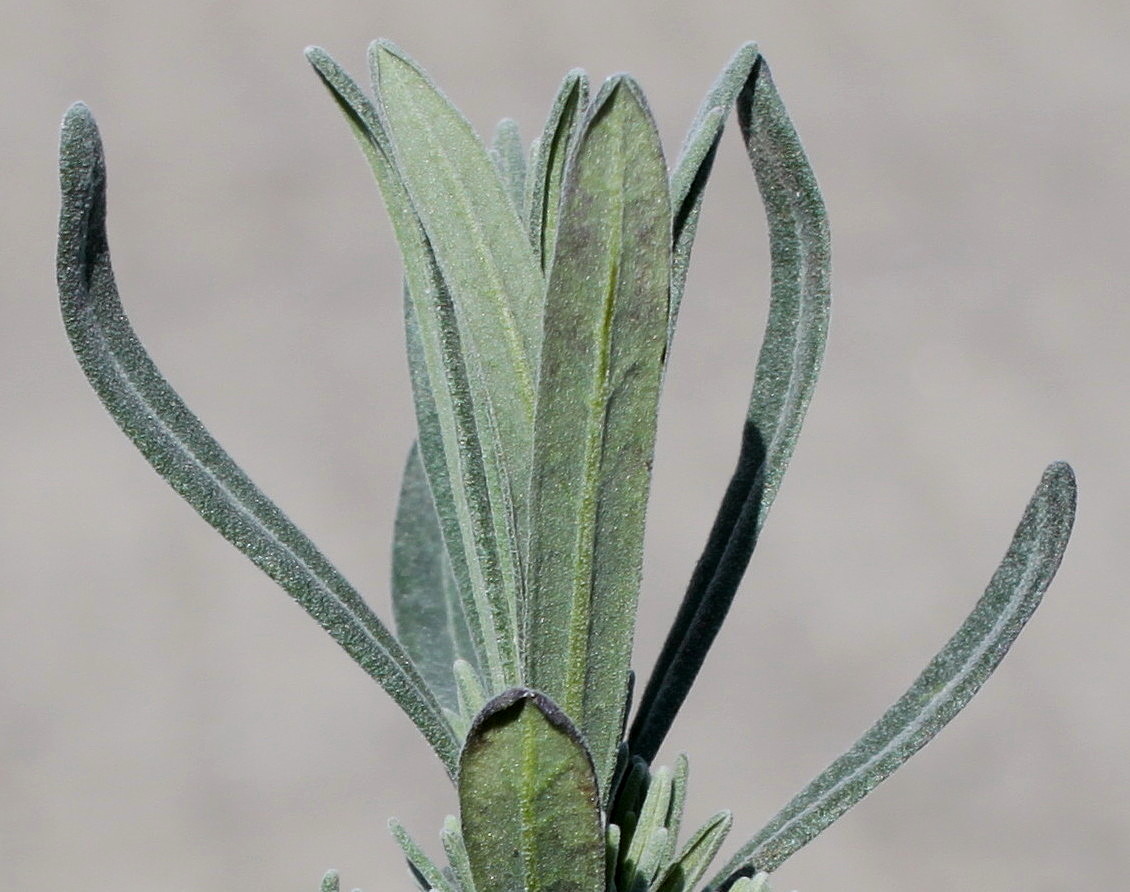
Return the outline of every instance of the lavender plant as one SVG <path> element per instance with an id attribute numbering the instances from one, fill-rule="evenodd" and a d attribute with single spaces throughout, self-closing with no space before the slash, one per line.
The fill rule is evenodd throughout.
<path id="1" fill-rule="evenodd" d="M 118 300 L 106 234 L 106 175 L 99 135 L 89 109 L 78 103 L 65 116 L 62 135 L 58 277 L 65 325 L 81 366 L 108 410 L 156 470 L 212 525 L 291 595 L 401 707 L 429 742 L 458 790 L 460 815 L 446 819 L 441 836 L 447 865 L 437 866 L 395 820 L 391 826 L 420 888 L 439 892 L 767 890 L 767 876 L 925 745 L 976 694 L 1027 622 L 1059 565 L 1072 525 L 1076 486 L 1066 463 L 1047 467 L 999 568 L 966 620 L 899 700 L 845 754 L 831 764 L 700 886 L 732 823 L 722 811 L 680 842 L 689 763 L 652 764 L 724 620 L 787 468 L 822 362 L 829 308 L 829 235 L 822 196 L 762 57 L 753 43 L 741 47 L 709 90 L 670 171 L 642 90 L 627 74 L 610 78 L 591 96 L 584 72 L 570 71 L 553 101 L 543 132 L 526 151 L 511 120 L 501 122 L 488 148 L 414 60 L 389 42 L 371 46 L 372 99 L 320 48 L 306 55 L 350 125 L 381 190 L 402 252 L 407 349 L 418 427 L 406 464 L 396 520 L 391 591 L 396 634 L 285 514 L 252 483 L 178 397 L 138 341 Z M 768 319 L 734 473 L 667 640 L 632 715 L 631 657 L 658 403 L 706 183 L 732 105 L 770 224 L 771 274 Z M 332 870 L 323 881 L 324 892 L 340 887 Z"/>

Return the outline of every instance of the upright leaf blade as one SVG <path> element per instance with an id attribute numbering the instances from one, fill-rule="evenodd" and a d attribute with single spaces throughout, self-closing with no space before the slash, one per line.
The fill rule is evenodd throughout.
<path id="1" fill-rule="evenodd" d="M 543 269 L 548 270 L 552 261 L 552 251 L 556 242 L 562 186 L 568 157 L 585 114 L 589 91 L 588 78 L 582 70 L 574 69 L 567 74 L 560 87 L 553 103 L 542 135 L 533 149 L 526 184 L 526 216 L 532 245 Z"/>
<path id="2" fill-rule="evenodd" d="M 371 61 L 378 106 L 394 149 L 394 161 L 422 224 L 451 297 L 462 340 L 481 438 L 494 430 L 494 453 L 505 458 L 501 481 L 489 480 L 494 511 L 501 512 L 507 492 L 515 512 L 513 553 L 517 556 L 524 535 L 533 433 L 536 374 L 540 353 L 544 277 L 522 226 L 485 149 L 470 126 L 417 65 L 391 43 L 379 41 L 372 46 Z"/>
<path id="3" fill-rule="evenodd" d="M 310 47 L 306 55 L 346 117 L 377 178 L 404 260 L 406 287 L 405 317 L 408 353 L 418 423 L 421 454 L 479 662 L 493 690 L 500 691 L 518 680 L 515 597 L 520 575 L 514 555 L 515 548 L 496 438 L 481 433 L 452 296 L 394 158 L 390 138 L 373 105 L 340 67 L 322 50 Z"/>
<path id="4" fill-rule="evenodd" d="M 406 653 L 353 588 L 293 523 L 255 487 L 168 385 L 137 338 L 121 306 L 113 274 L 105 226 L 106 176 L 101 143 L 93 118 L 85 105 L 75 104 L 64 119 L 60 158 L 62 197 L 58 259 L 58 280 L 65 327 L 84 372 L 114 419 L 159 474 L 212 526 L 279 584 L 391 695 L 422 731 L 450 771 L 454 771 L 459 745 L 436 699 Z"/>
<path id="5" fill-rule="evenodd" d="M 670 218 L 666 171 L 656 129 L 638 87 L 627 77 L 611 79 L 594 102 L 567 172 L 557 243 L 547 294 L 545 331 L 539 387 L 531 497 L 530 561 L 527 582 L 530 622 L 527 634 L 526 669 L 531 685 L 551 696 L 580 727 L 594 757 L 603 792 L 607 795 L 621 733 L 642 558 L 644 518 L 648 496 L 667 317 L 670 250 Z"/>
<path id="6" fill-rule="evenodd" d="M 1006 554 L 983 595 L 965 621 L 907 691 L 846 753 L 836 760 L 787 805 L 750 842 L 743 846 L 709 885 L 710 890 L 727 888 L 734 875 L 770 872 L 847 811 L 930 740 L 962 710 L 992 674 L 1040 602 L 1060 563 L 1072 529 L 1076 497 L 1075 477 L 1067 464 L 1049 465 L 1027 507 Z"/>
<path id="7" fill-rule="evenodd" d="M 630 735 L 632 751 L 652 760 L 690 689 L 734 597 L 790 459 L 818 376 L 826 339 L 830 295 L 829 236 L 824 205 L 811 168 L 761 57 L 738 98 L 739 119 L 769 222 L 772 286 L 768 320 L 745 424 L 739 461 L 681 606 L 644 693 Z"/>
<path id="8" fill-rule="evenodd" d="M 413 444 L 407 461 L 402 482 L 394 530 L 392 570 L 392 594 L 397 637 L 442 705 L 452 710 L 458 710 L 458 700 L 452 666 L 458 658 L 475 664 L 476 658 L 456 582 L 451 570 L 431 492 L 417 446 Z"/>
<path id="9" fill-rule="evenodd" d="M 496 128 L 490 154 L 499 176 L 513 206 L 520 216 L 524 214 L 524 205 L 526 170 L 525 155 L 517 123 L 513 119 L 505 118 L 500 121 Z"/>
<path id="10" fill-rule="evenodd" d="M 458 783 L 463 837 L 477 892 L 604 892 L 605 848 L 597 783 L 592 762 L 577 729 L 551 700 L 532 690 L 514 689 L 489 702 L 474 723 L 461 758 Z"/>

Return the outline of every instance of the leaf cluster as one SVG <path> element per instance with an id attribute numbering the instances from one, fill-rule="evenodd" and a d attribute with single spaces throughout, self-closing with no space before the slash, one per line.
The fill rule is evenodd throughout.
<path id="1" fill-rule="evenodd" d="M 575 70 L 564 77 L 539 137 L 526 150 L 512 121 L 503 120 L 488 147 L 416 62 L 387 40 L 370 47 L 371 98 L 320 48 L 306 55 L 350 126 L 384 198 L 404 261 L 403 312 L 418 431 L 404 470 L 396 521 L 391 582 L 395 635 L 296 525 L 252 483 L 184 404 L 138 341 L 119 302 L 105 226 L 106 176 L 99 134 L 88 108 L 76 104 L 63 121 L 58 275 L 65 325 L 82 368 L 111 414 L 153 467 L 215 528 L 290 594 L 397 702 L 432 746 L 459 790 L 460 816 L 448 819 L 441 837 L 448 864 L 438 868 L 397 822 L 391 825 L 421 889 L 445 892 L 536 890 L 687 892 L 698 887 L 732 824 L 722 811 L 679 844 L 689 765 L 682 755 L 671 769 L 651 765 L 730 607 L 790 460 L 822 361 L 829 310 L 829 234 L 821 193 L 764 60 L 753 43 L 740 48 L 705 96 L 675 163 L 669 169 L 645 95 L 632 77 L 617 74 L 591 94 L 587 75 Z M 730 108 L 734 108 L 769 223 L 771 278 L 768 319 L 733 475 L 660 657 L 631 715 L 633 642 L 658 405 L 706 185 Z M 981 688 L 1033 612 L 1062 559 L 1074 512 L 1074 479 L 1066 464 L 1047 468 L 999 568 L 972 613 L 906 692 L 859 740 L 780 811 L 702 888 L 750 892 L 767 889 L 767 876 L 931 739 Z M 322 890 L 339 889 L 331 871 Z"/>

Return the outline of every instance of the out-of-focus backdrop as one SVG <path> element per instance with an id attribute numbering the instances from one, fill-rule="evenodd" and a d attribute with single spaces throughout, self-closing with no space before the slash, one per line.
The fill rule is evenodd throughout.
<path id="1" fill-rule="evenodd" d="M 196 2 L 9 0 L 0 4 L 0 415 L 0 886 L 6 889 L 167 890 L 267 889 L 312 892 L 327 866 L 370 892 L 411 888 L 384 821 L 395 814 L 434 852 L 441 820 L 456 804 L 438 763 L 397 708 L 302 612 L 164 486 L 107 418 L 70 357 L 54 301 L 57 123 L 70 101 L 87 101 L 107 144 L 111 237 L 120 286 L 137 328 L 174 385 L 236 458 L 389 617 L 386 583 L 395 494 L 413 423 L 402 351 L 399 258 L 374 185 L 342 119 L 300 54 L 316 42 L 362 77 L 368 40 L 389 36 L 420 60 L 482 133 L 507 114 L 534 136 L 562 73 L 579 65 L 598 78 L 629 69 L 644 85 L 672 156 L 703 92 L 741 41 L 759 40 L 824 186 L 834 231 L 834 315 L 824 374 L 794 461 L 733 614 L 662 756 L 692 754 L 691 820 L 728 806 L 737 814 L 730 852 L 898 696 L 982 592 L 1047 461 L 1071 459 L 1083 492 L 1075 538 L 1045 604 L 984 692 L 935 742 L 776 875 L 781 891 L 1122 888 L 1130 861 L 1130 569 L 1129 565 L 1130 297 L 1130 6 L 1098 0 L 651 2 Z M 648 671 L 732 466 L 766 304 L 765 224 L 735 127 L 729 128 L 708 194 L 661 419 L 636 667 Z"/>

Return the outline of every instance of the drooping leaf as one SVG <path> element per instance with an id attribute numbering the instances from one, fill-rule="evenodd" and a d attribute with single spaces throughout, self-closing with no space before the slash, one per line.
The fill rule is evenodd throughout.
<path id="1" fill-rule="evenodd" d="M 737 465 L 679 611 L 643 695 L 630 734 L 632 751 L 652 760 L 693 683 L 730 606 L 790 460 L 817 379 L 826 339 L 829 304 L 829 235 L 823 202 L 810 166 L 761 56 L 738 98 L 739 119 L 769 222 L 772 286 L 769 312 Z"/>
<path id="2" fill-rule="evenodd" d="M 392 569 L 392 594 L 397 637 L 442 705 L 453 710 L 459 709 L 452 666 L 458 658 L 473 664 L 476 659 L 458 588 L 452 573 L 431 492 L 417 447 L 414 443 L 407 460 L 402 482 L 394 530 Z"/>
<path id="3" fill-rule="evenodd" d="M 526 169 L 525 155 L 517 123 L 513 119 L 505 118 L 500 121 L 495 132 L 490 154 L 499 176 L 515 210 L 521 217 L 524 213 Z"/>
<path id="4" fill-rule="evenodd" d="M 1073 473 L 1065 463 L 1049 465 L 1027 507 L 1006 554 L 983 595 L 962 625 L 906 692 L 846 753 L 836 760 L 785 807 L 748 843 L 744 845 L 707 888 L 722 889 L 737 874 L 769 873 L 848 810 L 928 742 L 961 711 L 992 674 L 1040 602 L 1061 561 L 1073 525 L 1076 491 Z"/>
<path id="5" fill-rule="evenodd" d="M 553 102 L 543 133 L 532 148 L 528 175 L 526 181 L 526 217 L 529 227 L 530 239 L 543 270 L 548 270 L 552 261 L 552 251 L 556 241 L 561 192 L 569 152 L 585 114 L 589 91 L 588 78 L 582 70 L 574 69 L 566 75 Z"/>
<path id="6" fill-rule="evenodd" d="M 547 696 L 527 689 L 512 689 L 488 703 L 473 725 L 461 757 L 458 784 L 463 837 L 477 892 L 604 892 L 605 846 L 597 782 L 592 762 L 578 729 Z"/>
<path id="7" fill-rule="evenodd" d="M 495 691 L 517 681 L 515 597 L 519 574 L 513 556 L 514 548 L 503 494 L 492 502 L 491 485 L 501 486 L 498 445 L 479 432 L 454 304 L 430 243 L 394 161 L 391 142 L 374 106 L 343 70 L 323 50 L 310 47 L 306 55 L 346 117 L 371 166 L 383 196 L 403 255 L 406 284 L 405 320 L 421 454 L 478 660 Z"/>
<path id="8" fill-rule="evenodd" d="M 608 794 L 622 728 L 642 558 L 644 520 L 648 495 L 667 320 L 670 253 L 670 220 L 666 170 L 658 135 L 639 88 L 625 76 L 610 80 L 593 103 L 566 175 L 559 228 L 547 293 L 545 331 L 539 385 L 531 498 L 531 532 L 527 594 L 531 621 L 527 628 L 526 671 L 531 685 L 552 697 L 581 729 L 594 758 L 604 794 Z"/>
<path id="9" fill-rule="evenodd" d="M 391 43 L 379 40 L 371 48 L 371 66 L 378 107 L 393 147 L 393 159 L 420 220 L 451 298 L 468 372 L 480 437 L 492 446 L 494 455 L 506 457 L 503 467 L 487 466 L 492 505 L 497 515 L 505 512 L 504 499 L 513 500 L 512 555 L 516 557 L 524 538 L 530 462 L 532 453 L 536 374 L 540 355 L 544 277 L 527 237 L 486 150 L 465 119 L 438 90 L 420 67 Z M 506 534 L 507 521 L 495 520 L 500 538 Z"/>
<path id="10" fill-rule="evenodd" d="M 673 338 L 705 190 L 729 110 L 735 103 L 740 92 L 747 83 L 759 57 L 756 44 L 748 43 L 740 47 L 716 80 L 703 100 L 689 130 L 678 160 L 671 174 L 671 194 L 674 219 L 671 296 L 668 342 Z"/>
<path id="11" fill-rule="evenodd" d="M 65 116 L 61 140 L 60 165 L 62 196 L 57 264 L 61 306 L 67 332 L 84 373 L 114 419 L 159 474 L 212 526 L 279 584 L 393 697 L 425 735 L 450 771 L 454 768 L 459 746 L 437 700 L 407 654 L 354 589 L 310 541 L 243 473 L 169 386 L 137 338 L 122 308 L 113 274 L 106 230 L 106 176 L 101 140 L 92 115 L 85 105 L 75 104 Z"/>

